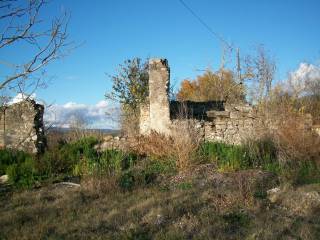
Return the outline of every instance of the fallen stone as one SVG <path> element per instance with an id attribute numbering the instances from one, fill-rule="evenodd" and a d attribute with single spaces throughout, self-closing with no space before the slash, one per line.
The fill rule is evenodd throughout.
<path id="1" fill-rule="evenodd" d="M 2 175 L 0 178 L 0 183 L 7 183 L 9 179 L 8 176 L 9 175 Z"/>
<path id="2" fill-rule="evenodd" d="M 76 187 L 80 187 L 81 185 L 76 183 L 70 182 L 59 182 L 61 183 L 56 183 L 55 186 L 61 186 Z"/>

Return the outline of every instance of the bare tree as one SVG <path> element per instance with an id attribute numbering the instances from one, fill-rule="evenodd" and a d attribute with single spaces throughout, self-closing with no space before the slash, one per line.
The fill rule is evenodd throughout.
<path id="1" fill-rule="evenodd" d="M 248 84 L 250 89 L 251 89 L 252 101 L 260 102 L 265 97 L 269 96 L 274 78 L 276 67 L 275 61 L 269 56 L 263 45 L 259 45 L 256 50 L 256 54 L 252 56 L 247 56 L 245 60 L 245 65 L 246 65 L 245 69 L 246 71 L 245 76 L 247 79 L 252 81 Z"/>
<path id="2" fill-rule="evenodd" d="M 51 62 L 63 56 L 67 47 L 70 43 L 67 42 L 67 29 L 69 16 L 66 12 L 48 22 L 40 18 L 41 13 L 48 4 L 48 0 L 26 0 L 22 1 L 14 0 L 0 0 L 0 68 L 5 75 L 0 76 L 0 90 L 2 94 L 8 94 L 8 91 L 14 91 L 24 93 L 27 97 L 39 87 L 44 85 L 43 78 L 45 71 L 45 67 Z M 4 55 L 1 52 L 9 52 L 20 47 L 27 50 L 22 53 L 21 62 L 17 60 L 13 63 L 8 59 L 4 59 Z"/>

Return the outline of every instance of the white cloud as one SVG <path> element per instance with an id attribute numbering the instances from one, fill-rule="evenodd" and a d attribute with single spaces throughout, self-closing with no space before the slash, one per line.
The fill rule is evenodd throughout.
<path id="1" fill-rule="evenodd" d="M 18 103 L 27 99 L 32 99 L 32 100 L 36 99 L 36 94 L 34 93 L 30 95 L 26 95 L 22 93 L 17 94 L 8 104 L 10 105 L 13 104 Z"/>
<path id="2" fill-rule="evenodd" d="M 85 123 L 85 126 L 89 128 L 97 128 L 101 129 L 112 128 L 118 128 L 118 123 L 119 109 L 108 102 L 103 100 L 94 105 L 89 105 L 71 102 L 61 105 L 56 104 L 46 109 L 44 119 L 46 123 L 51 124 L 58 127 L 69 127 L 76 121 Z"/>
<path id="3" fill-rule="evenodd" d="M 295 71 L 290 73 L 289 76 L 289 82 L 291 89 L 297 93 L 302 93 L 306 90 L 308 86 L 312 86 L 315 84 L 319 84 L 320 78 L 320 67 L 312 64 L 304 63 L 300 63 L 299 68 Z"/>

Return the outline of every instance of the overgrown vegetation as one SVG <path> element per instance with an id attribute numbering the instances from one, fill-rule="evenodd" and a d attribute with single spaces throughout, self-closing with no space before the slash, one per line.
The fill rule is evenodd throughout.
<path id="1" fill-rule="evenodd" d="M 137 157 L 136 155 L 124 153 L 124 152 L 116 150 L 107 150 L 103 152 L 98 152 L 94 147 L 98 142 L 97 138 L 89 137 L 68 143 L 64 141 L 60 141 L 59 145 L 54 148 L 47 151 L 42 155 L 35 156 L 18 151 L 6 149 L 7 150 L 1 150 L 0 159 L 0 166 L 1 174 L 8 174 L 9 177 L 9 181 L 17 187 L 31 187 L 38 182 L 49 180 L 53 181 L 70 177 L 81 177 L 91 175 L 98 175 L 117 176 L 123 170 L 127 169 L 132 166 Z"/>
<path id="2" fill-rule="evenodd" d="M 140 58 L 134 58 L 125 61 L 124 63 L 119 65 L 117 74 L 113 76 L 109 76 L 112 82 L 112 90 L 105 95 L 106 98 L 117 102 L 121 104 L 121 128 L 124 134 L 129 135 L 134 135 L 138 133 L 139 109 L 140 105 L 143 104 L 148 95 L 148 83 L 149 79 L 148 72 L 148 61 L 143 62 Z"/>
<path id="3" fill-rule="evenodd" d="M 194 142 L 194 136 L 186 135 L 187 131 L 179 135 L 169 138 L 156 133 L 137 139 L 137 145 L 129 152 L 112 149 L 99 152 L 94 148 L 98 141 L 95 137 L 84 138 L 70 143 L 62 141 L 54 148 L 39 156 L 35 156 L 18 151 L 10 150 L 0 150 L 0 165 L 1 175 L 8 174 L 10 183 L 20 188 L 31 187 L 47 181 L 51 182 L 60 179 L 66 179 L 72 177 L 77 177 L 83 180 L 114 179 L 116 185 L 124 189 L 130 190 L 134 187 L 147 186 L 157 181 L 162 176 L 170 176 L 179 171 L 186 171 L 200 164 L 210 163 L 215 165 L 218 171 L 226 172 L 250 169 L 259 169 L 272 172 L 278 175 L 282 181 L 297 184 L 320 182 L 320 175 L 319 160 L 316 155 L 320 149 L 310 150 L 303 148 L 303 154 L 290 155 L 290 160 L 284 160 L 284 153 L 288 158 L 287 149 L 283 146 L 284 140 L 280 146 L 270 137 L 258 140 L 247 141 L 243 144 L 238 146 L 215 142 Z M 298 145 L 296 151 L 300 151 Z M 179 136 L 183 134 L 184 138 Z"/>

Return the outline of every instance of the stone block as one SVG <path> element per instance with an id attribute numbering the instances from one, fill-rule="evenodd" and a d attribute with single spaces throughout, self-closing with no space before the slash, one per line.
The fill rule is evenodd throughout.
<path id="1" fill-rule="evenodd" d="M 32 153 L 36 153 L 44 151 L 46 141 L 45 140 L 44 132 L 43 117 L 44 107 L 32 100 L 22 101 L 22 102 L 7 106 L 3 107 L 2 111 L 0 113 L 0 122 L 2 131 L 0 131 L 0 142 L 3 147 L 14 148 L 26 151 Z"/>

